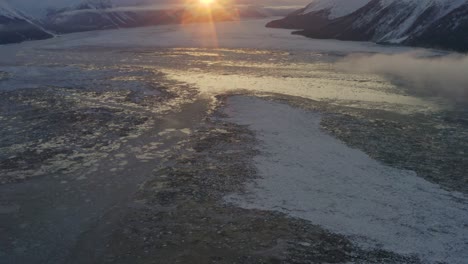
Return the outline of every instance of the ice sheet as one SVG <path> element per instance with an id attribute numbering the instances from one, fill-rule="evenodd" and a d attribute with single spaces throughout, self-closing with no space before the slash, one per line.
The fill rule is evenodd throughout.
<path id="1" fill-rule="evenodd" d="M 116 47 L 123 47 L 127 48 L 136 47 L 211 47 L 292 50 L 330 51 L 347 53 L 352 52 L 373 52 L 392 53 L 413 50 L 415 48 L 388 47 L 366 42 L 346 42 L 334 40 L 317 40 L 291 34 L 291 30 L 267 28 L 264 25 L 275 18 L 220 22 L 215 24 L 203 23 L 198 24 L 157 26 L 126 29 L 109 30 L 86 32 L 64 35 L 57 38 L 39 41 L 34 41 L 18 44 L 16 49 L 41 48 L 53 48 L 62 49 L 94 46 L 111 48 Z M 1 46 L 0 51 L 2 55 L 5 46 Z"/>
<path id="2" fill-rule="evenodd" d="M 226 112 L 229 116 L 228 120 L 243 125 L 247 125 L 255 131 L 261 144 L 261 154 L 254 159 L 261 178 L 247 186 L 247 194 L 234 194 L 224 198 L 229 202 L 245 208 L 280 211 L 294 217 L 303 218 L 337 233 L 346 235 L 363 247 L 380 248 L 402 254 L 416 253 L 426 264 L 444 260 L 448 263 L 464 263 L 468 257 L 468 200 L 463 194 L 445 191 L 438 186 L 418 177 L 414 172 L 396 169 L 381 164 L 357 149 L 353 149 L 320 130 L 320 114 L 294 108 L 287 105 L 248 97 L 233 97 L 228 100 Z"/>

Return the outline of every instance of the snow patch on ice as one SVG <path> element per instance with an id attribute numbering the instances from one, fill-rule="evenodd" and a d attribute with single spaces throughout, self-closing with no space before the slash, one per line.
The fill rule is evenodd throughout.
<path id="1" fill-rule="evenodd" d="M 411 171 L 400 170 L 383 165 L 359 150 L 351 148 L 320 130 L 321 114 L 294 108 L 284 104 L 246 97 L 232 97 L 228 100 L 225 112 L 229 115 L 228 120 L 241 125 L 248 125 L 256 134 L 261 143 L 261 154 L 254 159 L 261 178 L 247 186 L 247 194 L 233 194 L 224 199 L 244 208 L 281 211 L 291 216 L 309 220 L 334 232 L 346 235 L 362 247 L 380 248 L 407 255 L 415 254 L 427 263 L 434 263 L 438 261 L 452 263 L 464 263 L 468 257 L 468 199 L 462 194 L 443 190 L 439 186 L 426 181 Z"/>

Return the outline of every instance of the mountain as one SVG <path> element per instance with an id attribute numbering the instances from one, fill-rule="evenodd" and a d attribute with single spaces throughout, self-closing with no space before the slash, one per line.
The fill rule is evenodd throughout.
<path id="1" fill-rule="evenodd" d="M 145 17 L 150 16 L 161 17 L 159 10 L 137 8 L 136 3 L 143 1 L 141 0 L 56 0 L 41 1 L 37 2 L 33 0 L 0 0 L 0 3 L 8 13 L 8 17 L 17 19 L 26 20 L 30 26 L 42 29 L 56 34 L 60 34 L 84 31 L 106 29 L 154 24 L 158 24 L 162 19 L 154 19 L 150 21 Z M 9 22 L 1 23 L 5 29 L 13 32 L 18 29 Z M 132 4 L 136 5 L 120 9 L 114 6 L 114 2 Z M 35 39 L 35 35 L 25 34 L 31 39 Z"/>
<path id="2" fill-rule="evenodd" d="M 379 43 L 397 44 L 454 50 L 468 52 L 468 0 L 316 0 L 304 8 L 296 11 L 282 19 L 273 21 L 267 24 L 268 27 L 300 29 L 294 33 L 313 38 L 320 38 L 361 41 L 371 41 Z"/>
<path id="3" fill-rule="evenodd" d="M 209 12 L 197 5 L 190 5 L 174 7 L 165 9 L 160 6 L 148 5 L 151 1 L 145 0 L 53 0 L 37 2 L 33 0 L 0 0 L 0 44 L 21 42 L 27 40 L 49 38 L 56 34 L 62 34 L 95 30 L 137 27 L 155 25 L 202 22 L 212 20 L 221 21 L 237 19 L 241 17 L 267 17 L 266 13 L 256 7 L 246 6 L 234 6 L 214 8 Z"/>
<path id="4" fill-rule="evenodd" d="M 14 43 L 34 39 L 45 39 L 54 36 L 46 30 L 41 27 L 39 23 L 36 22 L 31 18 L 23 14 L 19 11 L 13 8 L 5 2 L 0 2 L 0 44 Z"/>

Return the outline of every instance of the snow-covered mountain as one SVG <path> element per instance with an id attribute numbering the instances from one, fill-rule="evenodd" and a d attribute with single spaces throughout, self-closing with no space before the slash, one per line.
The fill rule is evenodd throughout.
<path id="1" fill-rule="evenodd" d="M 345 40 L 371 41 L 382 43 L 400 44 L 468 51 L 468 0 L 315 0 L 306 7 L 295 12 L 282 19 L 270 22 L 267 26 L 302 30 L 295 33 L 315 38 L 331 38 Z"/>
<path id="2" fill-rule="evenodd" d="M 51 19 L 57 15 L 68 10 L 94 9 L 110 7 L 110 2 L 107 0 L 52 0 L 42 1 L 20 0 L 0 0 L 0 44 L 13 43 L 21 42 L 27 40 L 33 40 L 49 38 L 60 32 L 53 29 Z"/>
<path id="3" fill-rule="evenodd" d="M 46 30 L 33 18 L 28 16 L 16 9 L 11 6 L 6 2 L 0 2 L 0 44 L 20 42 L 31 39 L 43 39 L 47 38 L 52 37 L 52 34 Z"/>
<path id="4" fill-rule="evenodd" d="M 11 19 L 0 21 L 1 28 L 13 34 L 22 36 L 22 38 L 14 39 L 6 39 L 2 38 L 3 42 L 17 42 L 29 39 L 38 39 L 37 36 L 28 32 L 18 32 L 18 28 L 26 21 L 29 26 L 36 28 L 46 33 L 49 37 L 54 34 L 58 34 L 81 31 L 120 27 L 124 22 L 130 18 L 124 16 L 119 12 L 113 9 L 113 1 L 109 0 L 46 0 L 42 1 L 22 0 L 0 0 L 0 14 Z M 116 0 L 120 3 L 127 0 Z"/>
<path id="5" fill-rule="evenodd" d="M 0 44 L 19 42 L 32 39 L 41 39 L 51 37 L 56 34 L 62 34 L 76 32 L 95 30 L 145 26 L 166 24 L 198 22 L 207 20 L 213 17 L 217 20 L 229 20 L 234 19 L 238 16 L 245 17 L 266 17 L 264 13 L 257 9 L 248 7 L 223 8 L 213 9 L 210 14 L 201 12 L 192 12 L 191 7 L 162 7 L 148 4 L 152 0 L 45 0 L 41 1 L 31 0 L 0 0 Z"/>

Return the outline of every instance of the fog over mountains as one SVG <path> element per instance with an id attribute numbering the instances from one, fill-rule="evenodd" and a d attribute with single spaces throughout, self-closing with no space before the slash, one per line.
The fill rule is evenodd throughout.
<path id="1" fill-rule="evenodd" d="M 280 20 L 273 21 L 266 26 L 271 27 L 298 29 L 302 30 L 295 33 L 314 38 L 324 38 L 361 41 L 371 41 L 379 43 L 396 44 L 446 49 L 461 51 L 468 51 L 468 4 L 468 0 L 315 0 L 304 8 L 297 11 Z"/>

